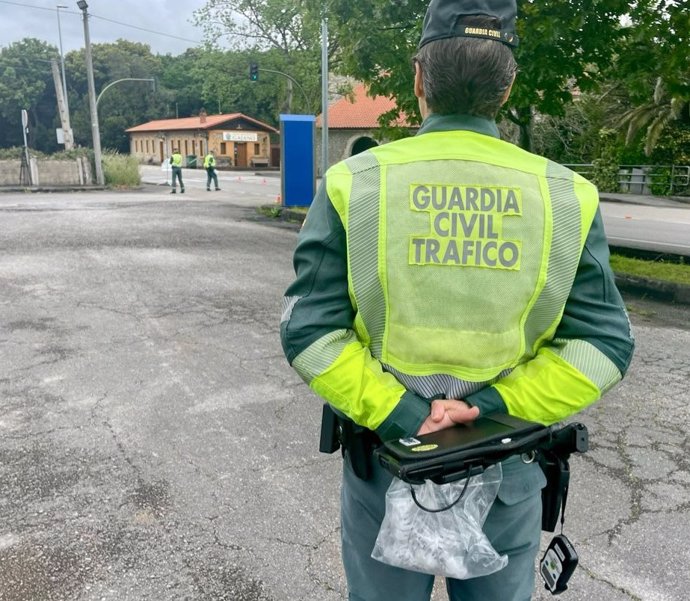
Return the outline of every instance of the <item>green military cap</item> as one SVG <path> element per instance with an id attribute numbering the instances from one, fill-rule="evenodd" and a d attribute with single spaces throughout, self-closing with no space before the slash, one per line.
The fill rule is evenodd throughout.
<path id="1" fill-rule="evenodd" d="M 518 44 L 518 37 L 515 32 L 515 23 L 517 11 L 516 0 L 431 0 L 423 24 L 423 28 L 419 48 L 432 41 L 455 37 L 469 37 L 490 39 L 498 41 L 515 48 Z M 464 25 L 459 22 L 463 16 L 486 15 L 499 18 L 501 22 L 501 30 L 482 27 L 475 27 Z"/>

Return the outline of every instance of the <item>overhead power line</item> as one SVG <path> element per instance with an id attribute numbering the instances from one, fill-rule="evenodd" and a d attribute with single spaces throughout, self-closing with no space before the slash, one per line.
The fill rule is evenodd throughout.
<path id="1" fill-rule="evenodd" d="M 153 30 L 103 17 L 89 12 L 89 16 L 101 20 L 125 27 L 165 37 L 200 45 L 201 41 L 186 38 Z M 6 4 L 18 6 L 25 8 L 55 12 L 55 8 L 33 5 L 22 2 L 17 2 L 9 0 L 0 0 L 0 4 Z M 82 12 L 67 10 L 63 9 L 62 13 L 72 14 L 81 16 Z"/>
<path id="2" fill-rule="evenodd" d="M 171 34 L 166 34 L 137 26 L 124 23 L 107 18 L 96 15 L 90 12 L 89 15 L 95 18 L 112 23 L 138 30 L 159 35 L 166 37 L 188 42 L 196 44 L 201 44 L 200 40 L 193 40 Z"/>

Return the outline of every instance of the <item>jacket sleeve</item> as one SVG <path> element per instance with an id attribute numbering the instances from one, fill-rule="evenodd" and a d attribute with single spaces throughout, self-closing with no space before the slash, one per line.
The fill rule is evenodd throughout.
<path id="1" fill-rule="evenodd" d="M 576 413 L 597 400 L 623 377 L 629 366 L 634 351 L 634 339 L 624 303 L 615 285 L 614 275 L 610 267 L 608 245 L 600 212 L 597 210 L 585 243 L 571 291 L 553 339 L 541 347 L 532 359 L 518 366 L 508 375 L 490 386 L 468 396 L 466 401 L 479 407 L 482 414 L 494 411 L 505 412 L 530 420 L 551 424 Z"/>
<path id="2" fill-rule="evenodd" d="M 386 372 L 356 335 L 353 328 L 356 311 L 348 289 L 346 234 L 340 217 L 326 194 L 325 179 L 318 190 L 300 233 L 294 256 L 295 280 L 285 293 L 281 321 L 281 340 L 287 360 L 310 387 L 336 409 L 357 423 L 377 432 L 383 440 L 416 433 L 429 412 L 429 402 L 406 389 L 394 376 Z"/>

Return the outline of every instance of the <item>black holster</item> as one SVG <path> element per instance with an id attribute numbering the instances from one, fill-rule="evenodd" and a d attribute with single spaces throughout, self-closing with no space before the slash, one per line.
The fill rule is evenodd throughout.
<path id="1" fill-rule="evenodd" d="M 349 462 L 356 476 L 363 480 L 371 479 L 373 464 L 373 450 L 380 444 L 380 440 L 376 434 L 370 430 L 356 424 L 351 420 L 336 413 L 328 404 L 324 404 L 323 408 L 319 451 L 326 453 L 332 453 L 340 448 L 344 459 Z"/>
<path id="2" fill-rule="evenodd" d="M 542 524 L 541 528 L 543 531 L 554 532 L 561 512 L 564 494 L 568 487 L 570 476 L 569 464 L 568 460 L 560 457 L 552 453 L 545 453 L 543 452 L 539 454 L 539 463 L 541 468 L 546 476 L 547 484 L 542 490 Z"/>
<path id="3" fill-rule="evenodd" d="M 567 495 L 570 477 L 569 458 L 573 452 L 583 453 L 588 450 L 588 431 L 582 423 L 573 423 L 556 430 L 552 439 L 545 447 L 541 448 L 538 454 L 540 466 L 544 472 L 547 482 L 546 486 L 542 489 L 542 531 L 554 532 Z"/>

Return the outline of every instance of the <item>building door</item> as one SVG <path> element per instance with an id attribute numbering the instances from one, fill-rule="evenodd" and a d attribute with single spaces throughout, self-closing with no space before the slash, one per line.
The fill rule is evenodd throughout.
<path id="1" fill-rule="evenodd" d="M 240 167 L 247 167 L 247 143 L 237 143 L 237 141 L 234 145 L 235 153 L 235 166 Z"/>

